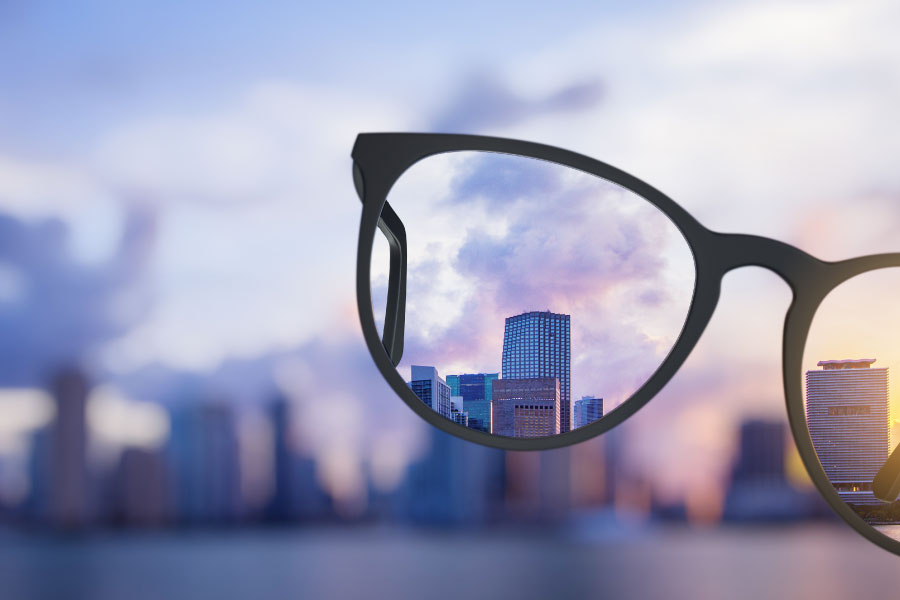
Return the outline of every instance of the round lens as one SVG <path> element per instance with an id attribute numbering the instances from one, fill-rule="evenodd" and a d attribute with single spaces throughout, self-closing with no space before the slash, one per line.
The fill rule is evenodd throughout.
<path id="1" fill-rule="evenodd" d="M 530 438 L 556 435 L 594 422 L 626 402 L 665 360 L 684 326 L 694 289 L 695 267 L 689 245 L 670 219 L 653 204 L 621 186 L 574 169 L 535 159 L 488 153 L 462 152 L 434 156 L 417 163 L 397 181 L 387 200 L 405 227 L 408 245 L 408 271 L 404 349 L 398 370 L 418 398 L 442 416 L 466 427 L 501 436 Z M 382 239 L 374 247 L 371 284 L 376 319 L 383 328 L 389 281 L 389 247 Z"/>
<path id="2" fill-rule="evenodd" d="M 882 269 L 857 276 L 840 285 L 828 295 L 816 313 L 805 349 L 804 360 L 806 421 L 811 439 L 822 468 L 841 500 L 872 527 L 887 537 L 900 541 L 900 503 L 896 502 L 900 480 L 900 466 L 888 461 L 899 440 L 895 421 L 897 396 L 891 388 L 891 374 L 900 370 L 900 305 L 895 291 L 900 289 L 900 269 Z"/>

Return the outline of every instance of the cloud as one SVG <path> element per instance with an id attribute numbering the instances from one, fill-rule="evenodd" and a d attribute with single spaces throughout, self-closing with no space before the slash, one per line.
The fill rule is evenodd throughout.
<path id="1" fill-rule="evenodd" d="M 659 366 L 682 329 L 693 289 L 692 260 L 686 244 L 666 217 L 646 201 L 608 182 L 564 168 L 527 159 L 485 154 L 467 162 L 447 161 L 448 168 L 459 168 L 446 197 L 437 196 L 432 206 L 412 210 L 405 224 L 411 244 L 405 355 L 402 364 L 435 364 L 443 374 L 461 369 L 486 372 L 499 371 L 505 318 L 528 310 L 548 310 L 572 314 L 573 344 L 573 394 L 596 394 L 606 398 L 608 407 L 624 400 Z M 421 205 L 424 196 L 399 190 L 391 202 L 403 219 L 407 200 Z M 431 235 L 439 226 L 431 223 L 435 212 L 441 213 L 452 234 Z M 482 225 L 486 219 L 504 221 L 492 231 Z"/>
<path id="2" fill-rule="evenodd" d="M 0 340 L 0 386 L 42 386 L 49 372 L 63 364 L 90 360 L 100 345 L 120 335 L 135 322 L 145 307 L 145 299 L 139 289 L 140 276 L 155 232 L 152 213 L 135 209 L 129 214 L 115 257 L 100 265 L 80 265 L 73 261 L 68 251 L 68 228 L 62 221 L 51 219 L 30 223 L 5 215 L 0 215 L 0 259 L 8 293 L 13 280 L 14 294 L 7 293 L 0 303 L 0 328 L 4 333 Z"/>
<path id="3" fill-rule="evenodd" d="M 465 81 L 457 95 L 449 105 L 433 119 L 431 130 L 436 132 L 455 133 L 481 132 L 485 129 L 514 125 L 540 115 L 582 111 L 596 106 L 603 100 L 604 88 L 601 82 L 593 78 L 573 83 L 542 97 L 532 99 L 521 96 L 505 85 L 500 74 L 481 72 L 472 75 Z"/>

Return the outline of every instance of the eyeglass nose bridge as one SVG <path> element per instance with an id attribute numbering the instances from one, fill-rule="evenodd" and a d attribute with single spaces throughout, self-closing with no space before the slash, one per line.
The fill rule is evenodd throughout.
<path id="1" fill-rule="evenodd" d="M 773 239 L 760 236 L 741 234 L 728 234 L 709 232 L 711 236 L 703 251 L 697 254 L 704 264 L 697 264 L 701 276 L 704 272 L 713 274 L 720 279 L 729 272 L 738 268 L 754 266 L 764 268 L 778 275 L 797 293 L 799 289 L 822 288 L 832 285 L 828 276 L 829 264 L 789 244 Z"/>

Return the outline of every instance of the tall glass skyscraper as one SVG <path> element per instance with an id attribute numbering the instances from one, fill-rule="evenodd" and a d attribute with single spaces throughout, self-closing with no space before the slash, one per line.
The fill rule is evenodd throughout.
<path id="1" fill-rule="evenodd" d="M 411 379 L 409 386 L 419 399 L 446 418 L 451 418 L 451 389 L 444 380 L 440 377 L 436 368 L 432 366 L 420 366 L 412 365 L 411 370 Z"/>
<path id="2" fill-rule="evenodd" d="M 520 379 L 549 377 L 558 379 L 560 387 L 560 434 L 570 430 L 572 426 L 571 405 L 571 348 L 570 315 L 546 312 L 529 312 L 507 318 L 505 322 L 504 340 L 502 358 L 502 378 L 513 378 Z"/>
<path id="3" fill-rule="evenodd" d="M 492 382 L 499 378 L 499 373 L 479 373 L 475 374 L 447 375 L 447 383 L 451 389 L 451 395 L 462 397 L 464 409 L 468 414 L 468 427 L 490 433 L 491 415 Z"/>
<path id="4" fill-rule="evenodd" d="M 808 371 L 806 375 L 807 391 L 806 417 L 811 438 L 824 471 L 844 501 L 850 504 L 879 504 L 872 492 L 872 480 L 889 456 L 889 374 L 887 368 L 870 368 L 875 359 L 818 362 L 821 370 Z"/>

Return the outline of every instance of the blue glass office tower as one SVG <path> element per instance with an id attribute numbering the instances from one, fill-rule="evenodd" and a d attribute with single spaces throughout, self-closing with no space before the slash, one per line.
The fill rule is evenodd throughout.
<path id="1" fill-rule="evenodd" d="M 491 427 L 490 417 L 491 413 L 492 383 L 499 378 L 499 373 L 479 373 L 475 374 L 447 375 L 447 383 L 451 389 L 451 396 L 462 396 L 464 409 L 468 414 L 468 427 L 490 433 Z"/>
<path id="2" fill-rule="evenodd" d="M 432 366 L 420 366 L 412 365 L 411 370 L 411 379 L 409 386 L 419 399 L 446 418 L 451 418 L 451 393 L 450 386 L 440 377 L 436 368 Z"/>
<path id="3" fill-rule="evenodd" d="M 560 388 L 560 434 L 570 430 L 572 426 L 571 405 L 571 348 L 570 315 L 534 311 L 507 318 L 505 322 L 504 340 L 502 358 L 502 378 L 512 378 L 521 379 L 551 377 L 559 380 Z"/>
<path id="4" fill-rule="evenodd" d="M 603 416 L 603 399 L 589 396 L 584 396 L 579 400 L 575 401 L 573 408 L 573 424 L 574 428 L 582 427 L 599 419 Z"/>

